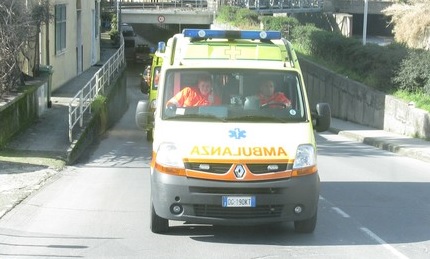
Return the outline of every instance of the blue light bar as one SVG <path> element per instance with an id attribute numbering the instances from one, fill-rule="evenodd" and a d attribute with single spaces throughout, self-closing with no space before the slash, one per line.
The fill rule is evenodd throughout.
<path id="1" fill-rule="evenodd" d="M 189 37 L 195 39 L 215 38 L 222 39 L 259 39 L 266 40 L 277 39 L 281 39 L 281 33 L 278 31 L 268 31 L 246 30 L 222 30 L 200 29 L 183 29 L 183 33 L 185 37 Z"/>
<path id="2" fill-rule="evenodd" d="M 161 41 L 159 43 L 158 41 L 157 49 L 160 53 L 164 53 L 165 51 L 166 46 L 165 42 Z"/>

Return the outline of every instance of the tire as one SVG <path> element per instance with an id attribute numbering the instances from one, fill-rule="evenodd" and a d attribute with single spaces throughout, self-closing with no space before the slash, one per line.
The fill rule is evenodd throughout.
<path id="1" fill-rule="evenodd" d="M 300 233 L 311 233 L 315 230 L 317 219 L 317 211 L 311 218 L 304 220 L 299 221 L 295 221 L 294 224 L 295 232 Z"/>
<path id="2" fill-rule="evenodd" d="M 157 215 L 154 209 L 154 207 L 151 203 L 150 213 L 151 212 L 150 228 L 153 233 L 164 233 L 168 232 L 169 228 L 169 223 L 167 219 L 162 218 Z"/>

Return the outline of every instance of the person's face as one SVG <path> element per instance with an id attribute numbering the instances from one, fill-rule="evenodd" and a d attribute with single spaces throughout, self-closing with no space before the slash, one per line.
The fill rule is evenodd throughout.
<path id="1" fill-rule="evenodd" d="M 201 94 L 206 95 L 210 94 L 211 90 L 212 90 L 212 86 L 210 82 L 204 81 L 199 81 L 198 83 L 198 87 L 201 93 Z"/>
<path id="2" fill-rule="evenodd" d="M 274 86 L 273 82 L 269 81 L 266 82 L 265 82 L 261 85 L 260 89 L 261 93 L 265 96 L 269 96 L 273 95 L 274 91 Z"/>

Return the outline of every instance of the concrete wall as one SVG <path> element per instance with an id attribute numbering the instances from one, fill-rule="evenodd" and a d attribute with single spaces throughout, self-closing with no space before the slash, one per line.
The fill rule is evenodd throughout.
<path id="1" fill-rule="evenodd" d="M 41 77 L 41 81 L 35 81 L 32 85 L 26 86 L 24 91 L 18 94 L 18 96 L 6 104 L 0 105 L 0 148 L 4 146 L 14 135 L 23 130 L 41 115 L 47 109 L 47 77 Z"/>
<path id="2" fill-rule="evenodd" d="M 300 58 L 300 62 L 303 72 L 310 104 L 313 108 L 319 102 L 325 102 L 330 104 L 333 117 L 344 120 L 409 136 L 430 139 L 430 114 L 394 97 L 375 90 L 341 75 L 339 75 L 304 58 Z"/>

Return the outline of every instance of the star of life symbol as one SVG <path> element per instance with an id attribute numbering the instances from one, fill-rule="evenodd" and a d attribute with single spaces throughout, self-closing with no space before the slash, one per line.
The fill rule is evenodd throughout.
<path id="1" fill-rule="evenodd" d="M 235 169 L 234 168 L 234 173 L 236 177 L 236 178 L 240 179 L 244 177 L 245 173 L 245 167 L 244 169 L 243 165 L 237 165 Z"/>
<path id="2" fill-rule="evenodd" d="M 246 138 L 246 132 L 245 130 L 241 130 L 238 128 L 236 128 L 232 130 L 229 130 L 229 137 L 232 138 L 238 139 L 245 138 Z"/>

